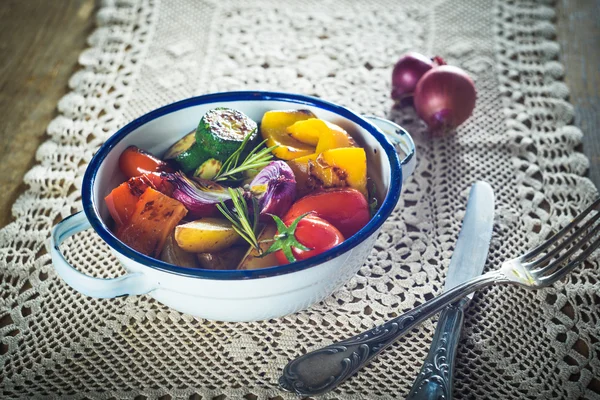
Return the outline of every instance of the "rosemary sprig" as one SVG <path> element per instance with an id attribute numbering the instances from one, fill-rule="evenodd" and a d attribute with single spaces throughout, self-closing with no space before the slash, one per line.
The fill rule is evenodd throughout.
<path id="1" fill-rule="evenodd" d="M 269 164 L 273 157 L 272 152 L 277 146 L 273 146 L 266 148 L 261 148 L 266 141 L 266 139 L 259 144 L 248 154 L 244 160 L 240 163 L 240 157 L 246 146 L 251 135 L 247 135 L 244 139 L 236 151 L 225 161 L 217 174 L 212 180 L 214 181 L 237 180 L 243 179 L 237 175 L 245 171 L 261 168 Z"/>
<path id="2" fill-rule="evenodd" d="M 246 145 L 250 138 L 251 134 L 248 134 L 243 140 L 239 147 L 226 159 L 218 172 L 213 179 L 215 181 L 225 173 L 225 172 L 230 170 L 234 166 L 238 164 L 240 155 L 244 150 Z"/>
<path id="3" fill-rule="evenodd" d="M 239 189 L 228 188 L 229 193 L 233 204 L 233 209 L 229 209 L 222 200 L 217 206 L 219 210 L 232 224 L 233 229 L 245 240 L 260 254 L 262 253 L 257 237 L 259 214 L 260 211 L 258 201 L 252 196 L 252 206 L 253 214 L 251 218 L 247 203 L 243 196 L 243 192 Z"/>

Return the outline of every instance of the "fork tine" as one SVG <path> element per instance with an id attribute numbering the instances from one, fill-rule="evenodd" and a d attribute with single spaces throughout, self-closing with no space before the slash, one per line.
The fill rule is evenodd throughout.
<path id="1" fill-rule="evenodd" d="M 538 259 L 525 264 L 530 268 L 534 268 L 539 265 L 541 265 L 549 261 L 565 248 L 572 243 L 583 233 L 588 231 L 590 227 L 600 218 L 600 212 L 591 218 L 581 227 L 542 257 Z M 590 237 L 594 236 L 598 229 L 596 226 L 593 231 L 577 243 L 566 253 L 569 257 L 576 250 L 580 248 L 584 244 L 589 241 Z M 548 270 L 549 265 L 537 271 L 533 270 L 536 272 L 543 273 Z M 561 257 L 558 262 L 564 261 L 565 257 Z"/>
<path id="2" fill-rule="evenodd" d="M 544 287 L 552 284 L 561 279 L 573 270 L 577 266 L 589 257 L 590 254 L 600 246 L 600 236 L 587 248 L 578 256 L 568 264 L 549 275 L 540 279 Z"/>
<path id="3" fill-rule="evenodd" d="M 557 242 L 560 238 L 564 236 L 571 230 L 592 211 L 596 209 L 600 203 L 600 198 L 599 198 L 581 213 L 577 216 L 566 226 L 550 238 L 528 252 L 518 258 L 519 262 L 525 262 L 535 257 L 544 251 L 550 246 Z"/>
<path id="4" fill-rule="evenodd" d="M 575 252 L 593 239 L 600 230 L 600 223 L 590 232 L 586 235 L 568 250 L 555 260 L 549 264 L 542 268 L 538 270 L 534 270 L 531 272 L 540 276 L 558 267 L 563 263 L 569 259 Z M 579 235 L 580 231 L 576 234 Z"/>

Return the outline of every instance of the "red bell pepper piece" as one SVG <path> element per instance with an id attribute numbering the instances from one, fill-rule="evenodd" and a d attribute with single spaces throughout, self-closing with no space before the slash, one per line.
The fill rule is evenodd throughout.
<path id="1" fill-rule="evenodd" d="M 108 208 L 109 212 L 116 224 L 117 228 L 127 223 L 134 211 L 137 202 L 146 189 L 150 187 L 168 196 L 172 195 L 173 189 L 173 185 L 158 173 L 151 173 L 131 178 L 114 189 L 105 197 L 105 201 Z"/>
<path id="2" fill-rule="evenodd" d="M 181 219 L 187 214 L 187 210 L 180 202 L 165 195 L 157 191 L 149 186 L 140 197 L 128 222 L 120 227 L 116 232 L 116 236 L 127 245 L 144 254 L 157 258 L 160 254 L 167 238 L 172 232 Z"/>

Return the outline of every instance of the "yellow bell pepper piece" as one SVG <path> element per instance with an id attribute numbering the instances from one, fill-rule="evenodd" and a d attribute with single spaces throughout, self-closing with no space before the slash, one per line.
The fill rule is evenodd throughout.
<path id="1" fill-rule="evenodd" d="M 363 148 L 357 147 L 347 147 L 327 150 L 319 154 L 313 154 L 288 161 L 288 164 L 294 172 L 297 184 L 297 192 L 301 196 L 319 188 L 344 187 L 351 187 L 357 189 L 368 199 L 367 184 L 367 167 L 366 154 Z"/>
<path id="2" fill-rule="evenodd" d="M 280 146 L 273 150 L 273 154 L 277 157 L 284 160 L 289 160 L 315 153 L 315 146 L 300 141 L 294 138 L 285 129 L 298 121 L 315 118 L 314 114 L 308 110 L 276 110 L 266 112 L 263 117 L 260 126 L 260 132 L 262 137 L 267 140 L 266 145 L 270 147 L 275 145 Z"/>
<path id="3" fill-rule="evenodd" d="M 287 132 L 294 138 L 301 142 L 309 144 L 316 147 L 314 153 L 318 154 L 330 149 L 346 147 L 355 147 L 356 143 L 348 133 L 344 129 L 337 125 L 320 119 L 313 118 L 305 120 L 299 121 L 288 127 Z"/>

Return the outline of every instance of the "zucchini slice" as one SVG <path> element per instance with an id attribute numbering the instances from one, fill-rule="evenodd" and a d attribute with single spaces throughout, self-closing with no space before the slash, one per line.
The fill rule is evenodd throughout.
<path id="1" fill-rule="evenodd" d="M 183 171 L 187 173 L 195 170 L 211 156 L 196 143 L 196 131 L 192 131 L 174 144 L 168 149 L 163 158 L 167 160 L 174 160 Z"/>
<path id="2" fill-rule="evenodd" d="M 209 180 L 214 178 L 219 172 L 222 166 L 222 162 L 214 158 L 210 158 L 204 162 L 195 170 L 194 175 L 196 177 Z"/>
<path id="3" fill-rule="evenodd" d="M 225 108 L 217 108 L 207 112 L 201 119 L 196 132 L 196 141 L 210 157 L 220 161 L 224 161 L 236 150 L 237 150 L 246 136 L 250 135 L 249 144 L 253 143 L 258 133 L 256 121 L 255 122 L 244 114 L 236 110 Z"/>
<path id="4" fill-rule="evenodd" d="M 186 135 L 181 139 L 171 146 L 166 152 L 163 157 L 165 159 L 175 159 L 181 154 L 188 150 L 196 142 L 195 137 L 195 131 L 191 131 L 190 133 Z"/>

